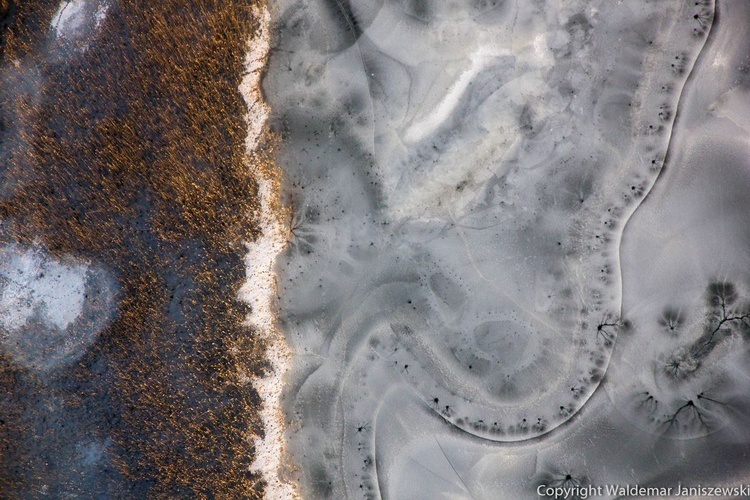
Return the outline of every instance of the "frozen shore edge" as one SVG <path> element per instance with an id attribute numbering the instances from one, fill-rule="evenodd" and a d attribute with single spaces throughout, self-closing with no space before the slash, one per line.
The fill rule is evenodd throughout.
<path id="1" fill-rule="evenodd" d="M 260 413 L 265 436 L 254 436 L 255 456 L 250 470 L 260 473 L 266 483 L 265 497 L 277 499 L 297 499 L 299 495 L 295 487 L 280 478 L 284 445 L 284 421 L 281 408 L 283 381 L 291 362 L 291 352 L 282 333 L 277 326 L 277 316 L 274 304 L 277 288 L 274 267 L 278 256 L 284 248 L 285 239 L 283 210 L 280 201 L 280 174 L 271 161 L 262 157 L 257 149 L 266 131 L 265 126 L 269 111 L 260 91 L 261 80 L 270 47 L 270 13 L 264 4 L 253 6 L 253 15 L 257 22 L 257 31 L 249 38 L 245 64 L 245 73 L 239 89 L 246 103 L 248 112 L 246 118 L 248 129 L 245 144 L 251 172 L 258 184 L 256 221 L 262 234 L 255 241 L 246 243 L 247 252 L 245 256 L 246 280 L 238 297 L 252 307 L 247 322 L 266 345 L 266 358 L 271 368 L 265 376 L 252 379 L 253 387 L 257 390 L 262 402 Z"/>

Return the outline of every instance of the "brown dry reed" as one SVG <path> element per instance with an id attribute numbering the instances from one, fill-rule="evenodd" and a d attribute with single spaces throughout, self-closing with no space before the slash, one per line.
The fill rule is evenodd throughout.
<path id="1" fill-rule="evenodd" d="M 48 27 L 59 1 L 2 2 L 2 120 L 0 212 L 2 241 L 39 242 L 54 254 L 72 254 L 113 268 L 121 286 L 118 316 L 80 363 L 46 380 L 22 370 L 6 357 L 0 358 L 0 419 L 0 497 L 16 497 L 62 480 L 31 443 L 55 443 L 54 436 L 33 437 L 40 429 L 54 434 L 55 428 L 29 423 L 28 412 L 52 390 L 72 412 L 79 411 L 100 424 L 86 431 L 94 437 L 113 440 L 116 468 L 125 481 L 122 497 L 261 498 L 264 486 L 258 475 L 248 472 L 253 456 L 252 437 L 261 434 L 257 395 L 246 380 L 264 370 L 264 345 L 243 323 L 249 310 L 235 298 L 245 278 L 243 242 L 258 236 L 253 221 L 258 207 L 248 161 L 269 162 L 270 150 L 250 160 L 245 154 L 245 105 L 239 90 L 248 38 L 256 27 L 249 0 L 111 0 L 107 18 L 83 55 L 65 54 L 63 60 Z M 61 488 L 87 496 L 74 483 Z"/>

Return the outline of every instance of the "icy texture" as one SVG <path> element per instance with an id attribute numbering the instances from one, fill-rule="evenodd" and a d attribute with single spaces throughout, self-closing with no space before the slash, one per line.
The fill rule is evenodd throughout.
<path id="1" fill-rule="evenodd" d="M 689 110 L 682 109 L 695 62 L 716 29 L 712 2 L 547 2 L 297 1 L 279 1 L 272 12 L 277 34 L 265 84 L 273 114 L 270 121 L 285 141 L 279 157 L 293 214 L 287 252 L 279 268 L 280 318 L 296 358 L 286 395 L 290 451 L 300 467 L 296 479 L 309 497 L 468 498 L 533 498 L 538 482 L 612 483 L 670 481 L 676 469 L 690 477 L 690 464 L 673 465 L 677 450 L 670 444 L 654 452 L 657 439 L 709 435 L 685 415 L 708 401 L 712 382 L 739 395 L 744 375 L 711 360 L 721 355 L 739 366 L 745 352 L 733 347 L 741 341 L 748 235 L 736 231 L 741 215 L 723 230 L 705 214 L 726 220 L 724 193 L 730 190 L 738 211 L 747 206 L 746 186 L 717 155 L 733 155 L 738 170 L 748 171 L 738 159 L 745 146 L 728 139 L 745 120 L 734 104 L 747 98 L 731 84 L 712 100 L 695 82 Z M 636 395 L 649 390 L 628 385 L 649 371 L 643 366 L 674 356 L 691 356 L 708 384 L 686 384 L 683 391 L 660 385 L 671 410 L 655 422 L 635 417 Z M 652 231 L 680 235 L 676 249 L 687 253 L 697 236 L 678 224 L 688 224 L 707 241 L 722 240 L 722 249 L 698 244 L 694 277 L 667 279 L 657 257 L 665 243 L 649 239 Z M 635 222 L 632 247 L 626 245 L 619 260 L 624 226 L 659 177 L 660 185 L 677 191 L 669 210 L 657 206 L 658 230 Z M 720 182 L 704 169 L 707 185 L 688 172 L 691 162 L 721 165 Z M 696 327 L 679 340 L 655 331 L 679 323 Z M 742 63 L 725 60 L 743 49 L 725 46 L 714 56 L 729 69 Z M 674 274 L 688 273 L 683 260 L 664 250 Z M 707 138 L 706 107 L 721 121 Z M 720 454 L 699 442 L 689 452 Z M 692 176 L 692 181 L 670 180 L 673 171 Z M 680 136 L 675 127 L 676 116 L 691 135 Z M 705 205 L 687 205 L 697 194 L 706 197 Z M 706 82 L 716 81 L 712 70 L 705 69 Z M 734 300 L 725 301 L 731 280 Z M 666 159 L 673 164 L 660 177 Z"/>
<path id="2" fill-rule="evenodd" d="M 617 345 L 619 363 L 614 364 L 608 391 L 619 409 L 634 423 L 648 432 L 686 438 L 722 431 L 738 442 L 748 441 L 748 396 L 750 388 L 746 340 L 750 331 L 750 230 L 747 223 L 750 179 L 748 132 L 750 105 L 747 71 L 747 21 L 750 17 L 750 7 L 743 3 L 722 3 L 716 32 L 694 72 L 694 77 L 683 93 L 678 124 L 673 133 L 668 168 L 634 216 L 623 241 L 622 256 L 625 271 L 624 312 L 633 322 L 633 333 Z"/>
<path id="3" fill-rule="evenodd" d="M 14 331 L 26 324 L 32 314 L 39 313 L 47 324 L 58 329 L 65 329 L 81 312 L 84 300 L 84 278 L 86 267 L 73 268 L 54 261 L 43 260 L 42 256 L 37 253 L 20 251 L 14 247 L 6 247 L 1 254 L 2 264 L 1 270 L 3 287 L 0 297 L 0 324 L 6 330 Z"/>
<path id="4" fill-rule="evenodd" d="M 111 322 L 116 312 L 116 285 L 112 277 L 103 269 L 69 258 L 65 262 L 48 255 L 43 248 L 25 248 L 12 244 L 0 247 L 0 347 L 10 354 L 13 360 L 22 366 L 43 373 L 65 366 L 81 358 L 96 339 L 99 332 Z"/>
<path id="5" fill-rule="evenodd" d="M 101 23 L 105 20 L 109 6 L 107 2 L 102 0 L 62 0 L 51 21 L 50 29 L 55 37 L 57 57 L 66 57 L 76 52 L 85 52 Z"/>

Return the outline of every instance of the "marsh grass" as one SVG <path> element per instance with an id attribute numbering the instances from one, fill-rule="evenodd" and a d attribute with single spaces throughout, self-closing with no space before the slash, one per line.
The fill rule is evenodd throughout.
<path id="1" fill-rule="evenodd" d="M 258 236 L 252 220 L 258 207 L 245 149 L 245 105 L 239 92 L 247 41 L 255 27 L 250 3 L 233 0 L 113 0 L 105 20 L 85 52 L 57 63 L 49 55 L 57 50 L 47 26 L 59 2 L 46 0 L 15 5 L 0 1 L 0 12 L 8 12 L 2 37 L 5 78 L 1 174 L 13 188 L 0 199 L 1 238 L 29 244 L 38 241 L 55 254 L 70 253 L 104 263 L 116 272 L 122 289 L 118 317 L 78 365 L 45 381 L 1 358 L 0 384 L 3 395 L 0 477 L 4 496 L 22 495 L 60 479 L 29 444 L 38 430 L 23 417 L 52 388 L 63 397 L 68 409 L 97 424 L 86 432 L 114 442 L 114 460 L 127 495 L 242 498 L 262 496 L 263 485 L 258 476 L 247 471 L 253 458 L 251 436 L 262 433 L 258 416 L 258 396 L 246 380 L 264 370 L 263 345 L 243 323 L 249 310 L 235 298 L 245 277 L 243 242 Z M 38 68 L 37 85 L 25 89 L 11 85 L 29 66 Z M 63 484 L 60 490 L 85 494 L 83 485 Z M 55 436 L 46 436 L 44 442 L 54 446 Z M 251 161 L 270 161 L 261 155 Z"/>

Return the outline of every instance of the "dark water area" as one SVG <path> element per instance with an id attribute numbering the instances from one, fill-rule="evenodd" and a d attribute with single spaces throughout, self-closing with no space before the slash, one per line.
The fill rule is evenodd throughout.
<path id="1" fill-rule="evenodd" d="M 49 27 L 61 4 L 52 1 L 0 2 L 2 53 L 0 64 L 0 252 L 10 245 L 45 253 L 52 259 L 77 259 L 106 270 L 116 286 L 110 306 L 112 319 L 77 361 L 47 371 L 32 370 L 0 350 L 0 498 L 70 497 L 257 497 L 264 488 L 259 476 L 248 471 L 253 455 L 250 437 L 262 433 L 258 416 L 258 397 L 246 380 L 263 372 L 263 346 L 243 322 L 249 310 L 235 298 L 245 277 L 243 241 L 254 239 L 255 186 L 245 157 L 246 109 L 239 91 L 247 40 L 256 25 L 247 3 L 220 0 L 194 2 L 94 1 L 105 15 L 82 39 L 62 40 Z"/>

